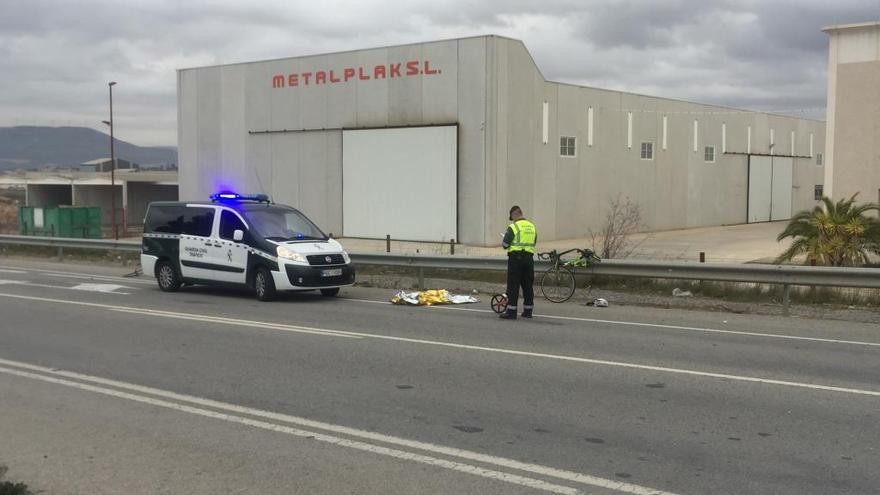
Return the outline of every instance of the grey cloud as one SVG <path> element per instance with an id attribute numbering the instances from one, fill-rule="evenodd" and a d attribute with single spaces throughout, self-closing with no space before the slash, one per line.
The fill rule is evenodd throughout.
<path id="1" fill-rule="evenodd" d="M 440 2 L 358 1 L 324 0 L 320 3 L 271 0 L 256 3 L 227 0 L 152 0 L 148 2 L 131 0 L 6 0 L 0 18 L 0 86 L 0 125 L 22 124 L 91 125 L 107 117 L 107 81 L 120 81 L 114 92 L 128 139 L 144 144 L 173 144 L 176 139 L 176 68 L 266 59 L 493 33 L 522 39 L 548 79 L 695 101 L 774 110 L 824 106 L 827 36 L 818 30 L 828 24 L 866 21 L 880 18 L 878 0 L 719 0 L 715 1 L 683 0 L 646 1 L 628 0 L 513 0 L 506 2 L 459 0 Z"/>

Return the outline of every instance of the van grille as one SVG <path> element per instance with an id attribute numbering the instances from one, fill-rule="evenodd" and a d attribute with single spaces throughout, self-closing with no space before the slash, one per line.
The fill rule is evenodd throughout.
<path id="1" fill-rule="evenodd" d="M 338 265 L 345 264 L 342 254 L 329 254 L 325 255 L 309 255 L 306 257 L 310 265 L 317 266 Z"/>

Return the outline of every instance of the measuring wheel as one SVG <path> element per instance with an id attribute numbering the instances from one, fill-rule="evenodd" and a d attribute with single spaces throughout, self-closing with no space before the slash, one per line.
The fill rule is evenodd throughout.
<path id="1" fill-rule="evenodd" d="M 508 298 L 506 294 L 495 294 L 491 299 L 490 305 L 492 310 L 496 313 L 500 314 L 506 311 L 508 306 Z"/>

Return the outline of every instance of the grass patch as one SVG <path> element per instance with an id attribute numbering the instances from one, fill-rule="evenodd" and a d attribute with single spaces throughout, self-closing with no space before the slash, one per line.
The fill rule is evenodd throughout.
<path id="1" fill-rule="evenodd" d="M 25 483 L 15 483 L 8 481 L 2 481 L 8 469 L 6 466 L 0 465 L 0 495 L 34 495 Z"/>
<path id="2" fill-rule="evenodd" d="M 0 495 L 33 495 L 33 492 L 31 492 L 26 484 L 22 483 L 14 483 L 7 481 L 0 481 Z"/>

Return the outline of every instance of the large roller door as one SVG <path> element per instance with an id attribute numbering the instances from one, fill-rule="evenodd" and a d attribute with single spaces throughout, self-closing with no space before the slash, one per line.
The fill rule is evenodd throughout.
<path id="1" fill-rule="evenodd" d="M 430 127 L 356 130 L 343 131 L 343 232 L 346 237 L 381 238 L 390 235 L 395 239 L 421 241 L 446 241 L 457 238 L 457 126 Z"/>
<path id="2" fill-rule="evenodd" d="M 782 157 L 760 156 L 750 155 L 749 160 L 748 203 L 748 223 L 786 220 L 791 218 L 792 202 L 793 167 L 793 157 Z"/>

